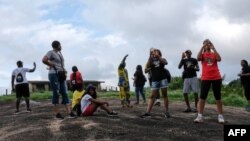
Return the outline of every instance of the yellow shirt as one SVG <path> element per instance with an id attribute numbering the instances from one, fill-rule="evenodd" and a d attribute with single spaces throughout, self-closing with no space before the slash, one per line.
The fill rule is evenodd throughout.
<path id="1" fill-rule="evenodd" d="M 80 103 L 82 97 L 85 91 L 85 90 L 80 91 L 76 90 L 75 90 L 73 94 L 72 103 L 72 108 L 78 103 Z"/>

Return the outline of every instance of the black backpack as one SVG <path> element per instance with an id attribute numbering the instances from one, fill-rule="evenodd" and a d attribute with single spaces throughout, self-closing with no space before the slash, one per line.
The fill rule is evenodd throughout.
<path id="1" fill-rule="evenodd" d="M 167 79 L 168 83 L 171 83 L 171 78 L 172 80 L 171 74 L 168 69 L 165 68 L 166 74 Z"/>
<path id="2" fill-rule="evenodd" d="M 16 77 L 16 82 L 23 82 L 24 78 L 23 80 L 23 74 L 22 76 L 21 72 L 19 72 Z"/>

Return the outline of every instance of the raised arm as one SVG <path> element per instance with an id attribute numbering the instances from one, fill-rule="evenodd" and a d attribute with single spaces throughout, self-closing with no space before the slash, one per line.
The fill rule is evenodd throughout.
<path id="1" fill-rule="evenodd" d="M 200 61 L 202 60 L 202 54 L 204 51 L 204 45 L 203 45 L 200 50 L 197 56 L 197 60 Z"/>
<path id="2" fill-rule="evenodd" d="M 128 55 L 129 54 L 125 55 L 121 63 L 125 63 L 125 61 L 128 56 Z"/>
<path id="3" fill-rule="evenodd" d="M 183 60 L 186 56 L 185 52 L 183 52 L 182 55 L 181 60 L 178 66 L 178 67 L 180 70 L 183 65 Z"/>
<path id="4" fill-rule="evenodd" d="M 128 58 L 128 53 L 127 55 L 125 55 L 119 66 L 119 68 L 121 68 L 125 67 L 125 63 L 127 56 Z"/>
<path id="5" fill-rule="evenodd" d="M 34 65 L 33 69 L 30 69 L 29 72 L 34 72 L 36 68 L 36 64 L 37 63 L 33 62 L 33 67 Z"/>
<path id="6" fill-rule="evenodd" d="M 219 53 L 217 51 L 212 43 L 211 44 L 211 48 L 215 54 L 216 55 L 216 59 L 219 63 L 221 61 L 221 57 Z"/>

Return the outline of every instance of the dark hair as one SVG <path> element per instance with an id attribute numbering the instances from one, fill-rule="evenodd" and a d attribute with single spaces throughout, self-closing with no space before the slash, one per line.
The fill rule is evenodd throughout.
<path id="1" fill-rule="evenodd" d="M 243 60 L 240 61 L 244 62 L 245 66 L 248 66 L 248 62 L 247 61 L 243 59 Z"/>
<path id="2" fill-rule="evenodd" d="M 192 54 L 191 50 L 186 50 L 185 53 L 188 54 Z"/>
<path id="3" fill-rule="evenodd" d="M 18 63 L 16 63 L 18 67 L 22 66 L 23 64 L 24 63 L 20 60 L 18 61 L 16 62 Z"/>
<path id="4" fill-rule="evenodd" d="M 142 73 L 142 66 L 141 65 L 137 65 L 136 69 L 137 71 L 141 71 Z"/>
<path id="5" fill-rule="evenodd" d="M 79 69 L 75 66 L 73 66 L 72 69 L 73 72 L 77 72 L 78 70 Z"/>
<path id="6" fill-rule="evenodd" d="M 161 58 L 162 56 L 162 54 L 160 50 L 158 49 L 154 50 L 157 51 L 159 54 Z"/>
<path id="7" fill-rule="evenodd" d="M 94 94 L 90 96 L 92 96 L 95 100 L 97 98 L 96 87 L 91 84 L 90 83 L 87 87 L 85 93 L 84 91 L 84 96 L 86 94 L 90 94 L 90 90 L 93 90 L 94 92 Z"/>
<path id="8" fill-rule="evenodd" d="M 54 41 L 53 41 L 51 45 L 52 45 L 53 48 L 58 48 L 60 44 L 60 42 L 56 40 Z"/>

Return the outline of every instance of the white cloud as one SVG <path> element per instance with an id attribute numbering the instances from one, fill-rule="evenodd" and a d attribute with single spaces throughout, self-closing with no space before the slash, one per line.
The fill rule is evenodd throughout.
<path id="1" fill-rule="evenodd" d="M 240 69 L 239 62 L 242 59 L 250 60 L 248 53 L 249 49 L 248 47 L 249 43 L 248 34 L 250 30 L 250 26 L 249 19 L 250 15 L 246 6 L 249 2 L 246 0 L 240 0 L 236 2 L 232 0 L 227 1 L 223 0 L 215 1 L 201 1 L 143 0 L 128 0 L 124 1 L 118 0 L 108 0 L 104 1 L 92 0 L 77 1 L 73 4 L 68 0 L 61 2 L 61 0 L 52 1 L 48 0 L 44 1 L 34 1 L 23 0 L 15 2 L 4 0 L 0 2 L 0 15 L 3 19 L 0 24 L 0 34 L 1 58 L 0 63 L 3 68 L 0 73 L 1 85 L 5 86 L 9 86 L 11 73 L 16 66 L 16 61 L 20 59 L 24 61 L 24 66 L 28 67 L 32 67 L 33 61 L 37 62 L 37 72 L 27 75 L 29 79 L 34 80 L 38 79 L 43 80 L 47 80 L 47 73 L 46 66 L 40 61 L 46 52 L 51 49 L 51 43 L 54 39 L 61 41 L 63 49 L 62 52 L 65 58 L 66 68 L 70 73 L 72 65 L 77 65 L 84 75 L 85 79 L 93 79 L 102 80 L 111 85 L 117 86 L 117 67 L 125 54 L 129 54 L 127 61 L 127 68 L 131 78 L 135 70 L 136 65 L 140 64 L 144 66 L 148 58 L 149 52 L 149 48 L 154 47 L 161 49 L 164 57 L 168 60 L 169 64 L 167 68 L 171 71 L 173 76 L 180 76 L 182 71 L 177 68 L 182 52 L 187 49 L 191 49 L 195 58 L 199 50 L 204 39 L 209 38 L 213 41 L 223 60 L 219 63 L 222 74 L 226 74 L 227 81 L 233 80 Z"/>

